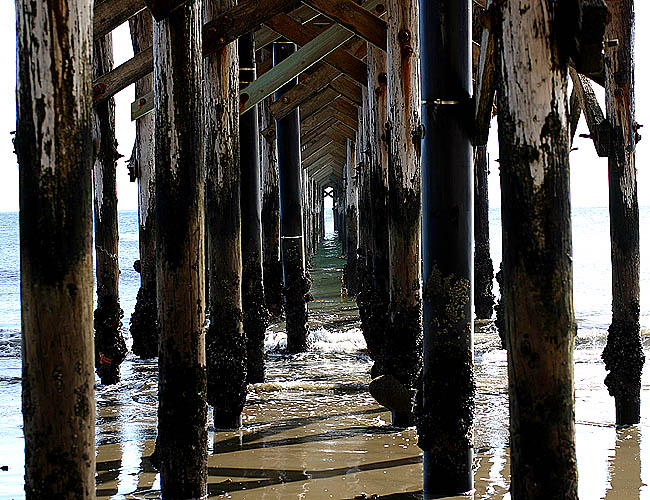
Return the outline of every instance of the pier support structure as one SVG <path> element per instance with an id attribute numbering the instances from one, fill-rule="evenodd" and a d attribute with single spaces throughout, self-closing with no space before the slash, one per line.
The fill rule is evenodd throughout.
<path id="1" fill-rule="evenodd" d="M 247 349 L 247 383 L 264 382 L 264 341 L 266 328 L 269 322 L 269 315 L 265 305 L 262 260 L 262 242 L 260 184 L 259 130 L 257 105 L 254 108 L 241 115 L 239 127 L 240 137 L 241 194 L 240 199 L 241 209 L 242 288 L 243 325 Z M 255 44 L 252 32 L 239 38 L 238 45 L 240 64 L 240 88 L 245 87 L 256 79 L 255 55 Z"/>
<path id="2" fill-rule="evenodd" d="M 351 297 L 356 295 L 358 282 L 357 263 L 358 256 L 357 253 L 359 238 L 358 188 L 358 177 L 356 165 L 357 157 L 356 148 L 358 143 L 354 140 L 348 138 L 345 171 L 345 227 L 346 243 L 345 248 L 346 260 L 344 276 L 344 281 L 347 293 Z"/>
<path id="3" fill-rule="evenodd" d="M 489 227 L 488 173 L 488 154 L 486 145 L 477 145 L 474 149 L 474 280 L 474 308 L 477 319 L 491 319 L 494 311 L 495 299 L 493 292 L 494 270 L 490 252 Z"/>
<path id="4" fill-rule="evenodd" d="M 422 80 L 422 119 L 426 133 L 422 141 L 422 222 L 424 363 L 423 367 L 421 405 L 418 409 L 418 444 L 424 451 L 423 466 L 424 498 L 461 494 L 473 489 L 473 439 L 474 393 L 472 278 L 473 274 L 473 187 L 472 146 L 470 141 L 467 111 L 472 96 L 471 37 L 471 0 L 434 0 L 421 2 L 420 21 Z"/>
<path id="5" fill-rule="evenodd" d="M 204 211 L 203 126 L 203 82 L 201 50 L 201 1 L 191 0 L 154 25 L 155 147 L 156 177 L 156 254 L 158 285 L 157 292 L 160 325 L 158 438 L 156 448 L 161 477 L 161 497 L 166 498 L 202 498 L 207 496 L 207 427 L 205 333 Z"/>
<path id="6" fill-rule="evenodd" d="M 633 38 L 634 12 L 632 0 L 607 1 L 611 17 L 605 33 L 606 40 L 618 39 L 618 45 L 605 48 L 605 76 L 606 114 L 610 129 L 608 164 L 609 170 L 609 200 L 612 276 L 612 320 L 603 357 L 608 374 L 605 381 L 610 394 L 615 397 L 616 423 L 620 425 L 636 424 L 640 421 L 641 375 L 645 360 L 640 335 L 640 261 L 639 220 L 635 157 L 635 151 L 638 133 L 635 117 Z"/>
<path id="7" fill-rule="evenodd" d="M 140 286 L 134 311 L 130 321 L 130 331 L 133 341 L 132 349 L 134 354 L 144 359 L 156 357 L 158 353 L 158 340 L 159 336 L 157 316 L 155 244 L 155 178 L 154 155 L 154 115 L 150 113 L 139 118 L 136 122 L 136 137 L 130 166 L 137 180 L 138 198 L 139 248 L 140 257 L 139 262 Z M 133 49 L 136 54 L 151 46 L 153 33 L 153 22 L 151 14 L 146 10 L 129 19 Z M 143 77 L 135 83 L 136 99 L 153 90 L 153 73 Z"/>
<path id="8" fill-rule="evenodd" d="M 92 3 L 88 0 L 72 0 L 63 4 L 56 2 L 16 2 L 17 48 L 17 127 L 15 146 L 19 164 L 22 344 L 22 407 L 25 441 L 25 497 L 29 500 L 52 498 L 71 500 L 95 499 L 95 431 L 92 242 L 92 205 L 91 176 L 93 156 L 92 129 Z"/>
<path id="9" fill-rule="evenodd" d="M 511 464 L 511 492 L 513 499 L 577 498 L 577 473 L 575 447 L 573 354 L 576 330 L 572 301 L 572 252 L 569 171 L 567 63 L 555 33 L 560 22 L 558 4 L 549 0 L 534 2 L 516 0 L 500 4 L 496 56 L 498 80 L 498 122 L 501 177 L 503 240 L 503 289 L 509 381 Z"/>
<path id="10" fill-rule="evenodd" d="M 241 414 L 246 398 L 246 345 L 242 319 L 242 278 L 240 180 L 239 103 L 238 97 L 239 63 L 237 44 L 233 42 L 219 48 L 216 53 L 204 59 L 204 79 L 206 199 L 209 263 L 209 302 L 210 322 L 207 333 L 208 391 L 208 402 L 214 409 L 214 426 L 221 429 L 238 428 L 241 424 Z M 235 4 L 234 0 L 212 0 L 203 2 L 204 22 L 208 22 Z"/>
<path id="11" fill-rule="evenodd" d="M 95 148 L 93 171 L 94 190 L 95 244 L 97 288 L 97 308 L 94 313 L 95 345 L 95 362 L 96 370 L 103 384 L 114 384 L 120 381 L 120 365 L 127 355 L 127 349 L 121 330 L 123 313 L 119 301 L 119 263 L 118 254 L 119 242 L 117 208 L 116 165 L 119 155 L 116 148 L 115 129 L 115 100 L 111 98 L 95 104 L 93 116 L 93 141 Z M 95 80 L 113 68 L 112 35 L 108 34 L 94 41 L 93 60 Z"/>
<path id="12" fill-rule="evenodd" d="M 420 93 L 420 75 L 419 10 L 417 0 L 400 1 L 389 0 L 387 4 L 388 46 L 387 54 L 388 92 L 388 119 L 386 133 L 388 137 L 389 209 L 390 325 L 387 337 L 384 363 L 385 373 L 393 376 L 405 387 L 410 390 L 414 389 L 421 369 L 422 358 L 421 275 L 420 245 L 421 209 L 420 139 L 422 134 L 420 115 L 421 102 Z M 393 425 L 409 425 L 412 419 L 410 412 L 393 412 Z"/>
<path id="13" fill-rule="evenodd" d="M 281 230 L 281 252 L 285 300 L 285 311 L 287 335 L 287 351 L 291 353 L 302 352 L 307 349 L 307 336 L 308 332 L 306 296 L 310 287 L 310 282 L 305 273 L 305 266 L 302 199 L 301 190 L 302 182 L 299 109 L 295 109 L 285 117 L 276 121 L 277 153 L 278 157 Z M 296 51 L 295 44 L 282 41 L 274 43 L 274 66 Z M 276 101 L 297 84 L 297 79 L 293 79 L 278 90 L 275 94 Z"/>

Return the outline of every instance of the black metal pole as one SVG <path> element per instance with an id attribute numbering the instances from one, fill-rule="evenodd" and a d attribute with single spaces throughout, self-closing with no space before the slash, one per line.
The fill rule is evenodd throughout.
<path id="1" fill-rule="evenodd" d="M 241 175 L 240 194 L 242 230 L 242 289 L 243 323 L 247 347 L 247 382 L 252 383 L 264 382 L 264 335 L 269 322 L 269 315 L 265 305 L 262 265 L 262 240 L 261 223 L 259 129 L 257 105 L 247 112 L 240 116 L 240 155 Z M 239 38 L 238 46 L 240 62 L 240 88 L 246 87 L 256 78 L 254 37 L 252 32 Z"/>
<path id="2" fill-rule="evenodd" d="M 280 195 L 281 250 L 285 291 L 285 309 L 288 352 L 304 352 L 307 347 L 307 308 L 305 296 L 309 289 L 310 283 L 305 274 L 303 223 L 303 212 L 301 192 L 302 181 L 301 172 L 300 122 L 299 110 L 295 109 L 286 117 L 276 122 L 276 130 Z M 274 43 L 274 66 L 296 51 L 295 44 L 281 41 Z M 286 84 L 275 93 L 276 100 L 297 84 L 297 77 Z"/>
<path id="3" fill-rule="evenodd" d="M 442 495 L 454 495 L 471 490 L 473 486 L 472 464 L 474 391 L 473 366 L 472 279 L 473 195 L 472 149 L 465 119 L 472 91 L 470 39 L 471 0 L 422 0 L 420 4 L 421 66 L 424 136 L 422 144 L 422 181 L 423 219 L 422 223 L 424 343 L 424 365 L 422 395 L 419 423 L 419 445 L 424 451 L 424 498 Z"/>

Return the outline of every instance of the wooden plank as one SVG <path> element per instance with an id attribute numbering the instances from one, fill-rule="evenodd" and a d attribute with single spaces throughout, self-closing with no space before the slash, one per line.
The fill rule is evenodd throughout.
<path id="1" fill-rule="evenodd" d="M 496 88 L 494 59 L 495 55 L 495 37 L 488 29 L 484 29 L 482 35 L 482 42 L 480 48 L 480 55 L 478 65 L 478 73 L 476 83 L 476 101 L 474 127 L 474 131 L 472 141 L 474 146 L 485 145 L 487 144 Z"/>
<path id="2" fill-rule="evenodd" d="M 333 117 L 324 122 L 314 129 L 307 130 L 301 126 L 301 141 L 307 142 L 312 140 L 316 137 L 323 133 L 326 128 L 334 125 L 337 120 Z"/>
<path id="3" fill-rule="evenodd" d="M 310 99 L 301 104 L 300 111 L 301 120 L 306 119 L 314 113 L 327 106 L 339 96 L 339 93 L 334 90 L 330 87 L 326 87 Z"/>
<path id="4" fill-rule="evenodd" d="M 203 26 L 203 56 L 206 57 L 214 53 L 220 48 L 235 40 L 240 36 L 256 29 L 259 25 L 263 24 L 277 14 L 295 9 L 301 5 L 300 0 L 248 0 L 238 4 Z"/>
<path id="5" fill-rule="evenodd" d="M 336 24 L 305 45 L 300 49 L 275 66 L 240 92 L 240 113 L 244 113 L 260 102 L 265 98 L 323 58 L 353 36 L 352 32 Z"/>
<path id="6" fill-rule="evenodd" d="M 288 115 L 291 111 L 304 102 L 312 97 L 329 84 L 340 72 L 327 65 L 323 65 L 315 71 L 303 79 L 299 84 L 282 96 L 282 98 L 276 101 L 270 106 L 270 110 L 275 119 L 279 120 Z"/>
<path id="7" fill-rule="evenodd" d="M 302 159 L 303 163 L 310 161 L 314 157 L 318 157 L 322 156 L 323 152 L 329 150 L 330 146 L 335 142 L 327 137 L 322 137 L 320 140 L 310 146 L 307 150 L 303 152 Z"/>
<path id="8" fill-rule="evenodd" d="M 344 75 L 341 75 L 330 83 L 331 87 L 357 105 L 362 105 L 362 95 L 361 88 Z"/>
<path id="9" fill-rule="evenodd" d="M 313 39 L 318 36 L 318 31 L 314 28 L 302 25 L 286 14 L 279 14 L 267 22 L 266 25 L 278 33 L 301 46 L 305 45 Z M 367 85 L 367 65 L 342 48 L 338 48 L 323 59 L 340 71 L 346 74 L 362 85 Z"/>
<path id="10" fill-rule="evenodd" d="M 167 17 L 171 12 L 179 7 L 189 0 L 145 0 L 145 1 L 155 20 L 159 22 Z"/>
<path id="11" fill-rule="evenodd" d="M 331 108 L 347 115 L 354 120 L 358 120 L 358 107 L 352 103 L 344 96 L 340 96 L 332 102 L 330 106 Z"/>
<path id="12" fill-rule="evenodd" d="M 104 0 L 102 1 L 96 1 L 94 5 L 93 28 L 93 38 L 96 40 L 109 33 L 130 18 L 146 8 L 145 0 Z"/>
<path id="13" fill-rule="evenodd" d="M 153 111 L 154 107 L 154 94 L 153 90 L 135 100 L 131 105 L 131 120 L 134 121 L 143 116 Z"/>
<path id="14" fill-rule="evenodd" d="M 334 163 L 339 162 L 343 164 L 346 162 L 346 157 L 344 153 L 339 149 L 339 150 L 330 149 L 321 156 L 317 158 L 312 158 L 308 161 L 302 163 L 302 167 L 305 169 L 309 169 L 311 167 L 315 165 L 319 166 L 328 162 L 328 161 Z"/>
<path id="15" fill-rule="evenodd" d="M 329 106 L 315 113 L 303 121 L 303 130 L 306 132 L 318 127 L 320 124 L 333 117 L 353 128 L 357 127 L 357 119 L 346 112 L 332 107 L 333 106 Z"/>
<path id="16" fill-rule="evenodd" d="M 256 51 L 258 51 L 274 41 L 280 38 L 280 35 L 269 27 L 263 26 L 255 32 L 255 37 Z M 291 19 L 302 25 L 318 17 L 320 14 L 309 6 L 304 4 L 288 14 Z"/>
<path id="17" fill-rule="evenodd" d="M 387 23 L 364 8 L 358 5 L 353 0 L 305 0 L 305 3 L 309 5 L 366 40 L 385 51 L 387 46 Z M 385 9 L 383 7 L 380 12 L 383 13 Z"/>
<path id="18" fill-rule="evenodd" d="M 93 82 L 93 98 L 96 103 L 104 101 L 108 99 L 120 91 L 153 71 L 153 52 L 152 47 L 150 47 L 135 55 L 135 56 L 116 68 L 100 77 Z"/>
<path id="19" fill-rule="evenodd" d="M 594 146 L 599 157 L 607 157 L 609 153 L 609 128 L 608 123 L 605 119 L 604 114 L 596 98 L 595 94 L 587 77 L 578 73 L 574 68 L 569 67 L 569 72 L 575 89 L 583 110 Z"/>
<path id="20" fill-rule="evenodd" d="M 578 95 L 578 92 L 574 85 L 571 94 L 569 104 L 569 145 L 572 146 L 580 117 L 582 113 L 582 107 L 580 99 Z"/>

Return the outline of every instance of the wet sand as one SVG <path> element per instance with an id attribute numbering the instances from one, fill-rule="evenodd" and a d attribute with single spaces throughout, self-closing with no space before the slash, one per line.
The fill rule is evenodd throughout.
<path id="1" fill-rule="evenodd" d="M 286 357 L 278 353 L 283 341 L 283 324 L 272 325 L 267 334 L 267 383 L 251 385 L 241 430 L 234 432 L 209 432 L 209 490 L 211 498 L 263 499 L 332 499 L 374 498 L 404 500 L 421 497 L 422 465 L 415 429 L 397 429 L 389 426 L 390 413 L 378 406 L 367 391 L 371 363 L 365 353 L 354 302 L 340 298 L 340 274 L 342 263 L 335 252 L 320 259 L 313 274 L 316 301 L 310 305 L 311 352 Z M 600 356 L 605 341 L 604 330 L 580 331 L 575 356 L 577 450 L 580 498 L 613 500 L 650 499 L 650 453 L 649 406 L 650 370 L 646 369 L 643 376 L 642 421 L 639 426 L 617 430 L 614 424 L 614 404 L 603 383 L 605 372 Z M 122 381 L 114 387 L 97 386 L 97 498 L 160 498 L 159 478 L 149 461 L 156 433 L 157 391 L 155 361 L 140 361 L 130 355 L 122 366 Z M 508 412 L 506 355 L 491 322 L 476 324 L 475 349 L 477 391 L 475 429 L 475 499 L 509 499 Z M 20 407 L 20 358 L 3 358 L 3 405 L 0 412 L 0 466 L 9 465 L 9 471 L 0 471 L 0 499 L 24 498 L 22 482 L 23 452 Z M 648 353 L 649 343 L 646 330 L 643 343 Z"/>

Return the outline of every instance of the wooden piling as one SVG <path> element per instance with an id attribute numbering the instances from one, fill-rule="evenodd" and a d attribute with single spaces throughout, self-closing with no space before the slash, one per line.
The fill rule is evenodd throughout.
<path id="1" fill-rule="evenodd" d="M 300 148 L 300 125 L 299 110 L 295 109 L 284 118 L 276 121 L 277 153 L 278 157 L 281 229 L 281 254 L 283 269 L 287 339 L 287 353 L 304 352 L 307 348 L 307 313 L 306 296 L 311 284 L 305 273 L 303 222 L 303 212 L 301 190 L 302 182 Z M 296 51 L 295 44 L 284 42 L 275 42 L 273 47 L 274 55 L 274 66 Z M 285 93 L 297 84 L 297 79 L 293 79 L 275 93 L 276 102 Z"/>
<path id="2" fill-rule="evenodd" d="M 280 256 L 280 202 L 276 139 L 274 134 L 271 138 L 260 135 L 263 189 L 261 215 L 262 219 L 263 257 L 263 267 L 265 302 L 272 319 L 277 320 L 281 317 L 283 310 L 283 296 L 282 292 L 283 282 L 282 264 Z M 262 101 L 260 108 L 260 117 L 261 129 L 264 130 L 275 123 L 269 108 L 273 101 L 271 96 Z M 271 52 L 263 49 L 260 57 L 263 62 L 273 57 Z"/>
<path id="3" fill-rule="evenodd" d="M 358 178 L 356 168 L 357 155 L 356 152 L 356 141 L 347 138 L 347 149 L 345 177 L 345 184 L 346 188 L 345 197 L 345 214 L 346 242 L 345 249 L 346 261 L 344 273 L 344 280 L 348 295 L 352 297 L 356 295 L 358 282 L 357 263 L 357 254 L 359 233 L 358 206 Z"/>
<path id="4" fill-rule="evenodd" d="M 386 53 L 369 43 L 367 49 L 368 81 L 368 134 L 373 138 L 369 158 L 369 168 L 371 199 L 371 225 L 373 294 L 366 340 L 375 362 L 372 372 L 373 377 L 383 373 L 383 357 L 385 337 L 387 333 L 389 300 L 390 295 L 389 286 L 388 178 L 388 166 L 387 139 L 385 125 L 387 121 L 387 90 Z"/>
<path id="5" fill-rule="evenodd" d="M 158 398 L 159 403 L 156 453 L 160 466 L 162 498 L 187 499 L 207 496 L 207 431 L 204 274 L 203 105 L 203 79 L 201 49 L 201 3 L 197 0 L 191 0 L 154 26 L 155 159 L 156 165 L 156 246 L 158 316 L 160 325 Z"/>
<path id="6" fill-rule="evenodd" d="M 423 450 L 423 479 L 425 496 L 451 496 L 470 491 L 473 487 L 473 428 L 474 408 L 472 279 L 473 275 L 473 188 L 472 149 L 466 110 L 472 101 L 471 32 L 471 0 L 433 0 L 422 4 L 420 21 L 422 80 L 422 119 L 426 134 L 422 141 L 422 223 L 424 364 L 423 368 L 421 405 L 418 409 L 418 444 Z"/>
<path id="7" fill-rule="evenodd" d="M 386 132 L 389 144 L 388 157 L 389 187 L 389 245 L 390 329 L 387 335 L 384 365 L 385 372 L 393 376 L 407 388 L 414 388 L 421 367 L 422 351 L 421 286 L 420 246 L 421 210 L 420 138 L 422 134 L 420 118 L 419 9 L 417 0 L 402 1 L 391 0 L 387 2 L 388 20 L 388 48 L 387 52 L 388 96 L 388 126 Z M 394 425 L 404 425 L 411 422 L 410 412 L 393 413 Z"/>
<path id="8" fill-rule="evenodd" d="M 15 147 L 19 162 L 22 343 L 22 407 L 25 441 L 25 497 L 29 500 L 51 498 L 75 500 L 95 498 L 95 430 L 92 251 L 91 246 L 92 216 L 91 177 L 93 153 L 92 132 L 92 3 L 87 0 L 72 0 L 63 4 L 56 2 L 16 2 L 17 46 L 17 127 Z"/>
<path id="9" fill-rule="evenodd" d="M 123 312 L 119 302 L 119 264 L 118 255 L 119 241 L 117 211 L 116 166 L 119 155 L 116 148 L 115 129 L 115 100 L 111 98 L 95 104 L 93 116 L 93 140 L 95 151 L 93 170 L 94 196 L 96 276 L 97 280 L 97 308 L 94 313 L 95 345 L 95 366 L 102 383 L 108 385 L 120 382 L 120 365 L 126 356 L 127 348 L 121 332 Z M 112 69 L 113 65 L 112 34 L 109 34 L 94 41 L 93 74 L 95 80 Z"/>
<path id="10" fill-rule="evenodd" d="M 603 357 L 608 374 L 605 380 L 609 392 L 615 399 L 617 425 L 637 424 L 640 420 L 640 394 L 642 369 L 645 361 L 640 334 L 640 268 L 639 217 L 636 176 L 635 151 L 638 134 L 635 118 L 634 67 L 633 41 L 634 13 L 632 0 L 607 1 L 611 17 L 605 33 L 606 40 L 618 40 L 618 45 L 605 48 L 605 84 L 607 116 L 610 134 L 608 163 L 609 171 L 609 200 L 612 276 L 612 320 Z"/>
<path id="11" fill-rule="evenodd" d="M 240 136 L 241 194 L 240 198 L 242 219 L 241 227 L 242 237 L 242 289 L 243 325 L 247 349 L 247 383 L 264 382 L 264 341 L 266 328 L 269 322 L 269 315 L 265 305 L 262 260 L 262 237 L 261 216 L 259 135 L 258 110 L 257 106 L 240 116 Z M 255 45 L 252 32 L 239 38 L 238 46 L 240 62 L 240 87 L 244 87 L 256 79 L 255 58 Z"/>
<path id="12" fill-rule="evenodd" d="M 502 203 L 503 247 L 503 291 L 508 352 L 511 465 L 511 494 L 513 499 L 577 499 L 577 479 L 574 416 L 573 356 L 576 330 L 572 301 L 572 251 L 569 185 L 567 66 L 554 32 L 560 25 L 564 30 L 576 27 L 563 25 L 556 8 L 559 4 L 550 0 L 535 2 L 518 0 L 499 4 L 497 29 L 498 121 Z"/>
<path id="13" fill-rule="evenodd" d="M 474 308 L 477 319 L 490 319 L 494 313 L 495 297 L 492 291 L 493 287 L 494 273 L 492 260 L 490 255 L 489 222 L 488 177 L 488 160 L 487 147 L 483 145 L 475 146 L 474 155 L 474 290 Z"/>
<path id="14" fill-rule="evenodd" d="M 158 343 L 159 333 L 157 319 L 155 239 L 155 179 L 154 156 L 154 115 L 149 113 L 136 120 L 136 137 L 130 167 L 137 180 L 138 198 L 139 248 L 139 263 L 140 285 L 133 314 L 130 321 L 130 331 L 133 341 L 132 352 L 143 359 L 156 357 L 158 353 Z M 153 34 L 153 22 L 150 12 L 144 11 L 129 20 L 134 54 L 151 47 Z M 153 74 L 149 74 L 135 83 L 135 91 L 136 99 L 152 91 L 153 87 Z"/>
<path id="15" fill-rule="evenodd" d="M 217 49 L 216 53 L 204 59 L 204 106 L 206 115 L 205 132 L 206 201 L 207 218 L 206 222 L 209 244 L 209 300 L 210 322 L 207 333 L 208 381 L 208 402 L 214 409 L 214 423 L 216 428 L 238 428 L 241 424 L 241 414 L 246 398 L 246 348 L 242 319 L 242 266 L 241 243 L 239 106 L 238 94 L 239 64 L 237 44 L 233 42 Z M 204 22 L 208 22 L 236 3 L 232 0 L 212 0 L 203 2 Z"/>

